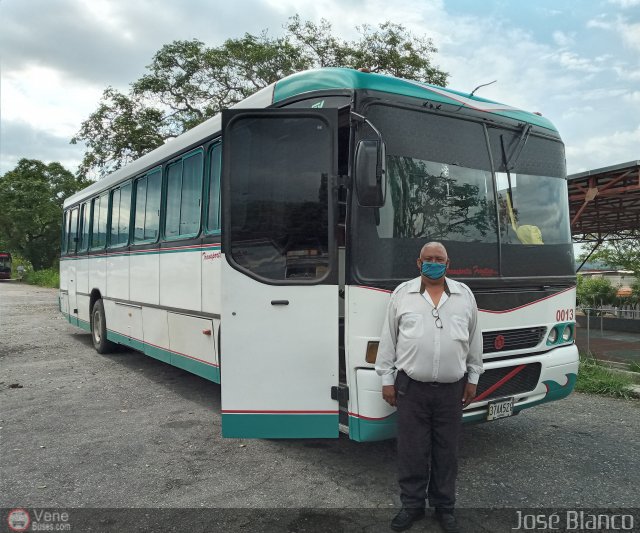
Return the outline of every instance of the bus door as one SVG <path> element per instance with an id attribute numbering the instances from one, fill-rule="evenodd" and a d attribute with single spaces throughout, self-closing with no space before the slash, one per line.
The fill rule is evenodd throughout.
<path id="1" fill-rule="evenodd" d="M 338 437 L 338 401 L 333 399 L 338 382 L 338 296 L 337 255 L 334 234 L 335 202 L 332 183 L 337 169 L 337 109 L 310 110 L 240 109 L 223 112 L 223 161 L 222 165 L 223 253 L 221 288 L 222 310 L 220 363 L 221 367 L 222 433 L 224 437 L 269 438 Z"/>

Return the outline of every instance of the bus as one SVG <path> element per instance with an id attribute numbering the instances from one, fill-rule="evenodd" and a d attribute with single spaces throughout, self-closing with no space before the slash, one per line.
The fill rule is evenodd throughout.
<path id="1" fill-rule="evenodd" d="M 60 307 L 69 322 L 90 332 L 97 352 L 106 353 L 118 343 L 220 384 L 222 436 L 249 438 L 332 438 L 344 433 L 357 442 L 394 438 L 396 429 L 396 410 L 381 399 L 381 381 L 374 368 L 380 333 L 391 291 L 400 283 L 418 275 L 416 260 L 423 243 L 439 240 L 447 247 L 451 261 L 448 275 L 467 284 L 475 292 L 483 336 L 484 368 L 474 402 L 464 410 L 464 422 L 485 421 L 514 415 L 527 408 L 568 396 L 575 384 L 579 357 L 574 341 L 576 281 L 570 231 L 564 147 L 557 130 L 546 117 L 446 88 L 345 68 L 324 68 L 289 75 L 65 200 L 62 241 Z"/>
<path id="2" fill-rule="evenodd" d="M 12 257 L 10 253 L 6 252 L 0 252 L 0 279 L 11 279 L 12 273 Z"/>

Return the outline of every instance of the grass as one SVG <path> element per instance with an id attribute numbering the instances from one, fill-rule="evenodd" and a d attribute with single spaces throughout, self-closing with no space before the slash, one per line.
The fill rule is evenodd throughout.
<path id="1" fill-rule="evenodd" d="M 640 365 L 639 363 L 634 361 L 629 364 L 629 370 L 633 372 L 637 372 L 640 373 Z"/>
<path id="2" fill-rule="evenodd" d="M 580 364 L 575 391 L 584 392 L 619 398 L 630 399 L 632 396 L 628 388 L 632 383 L 631 379 L 625 376 L 613 372 L 596 359 L 594 357 L 581 355 L 580 360 Z"/>
<path id="3" fill-rule="evenodd" d="M 50 268 L 37 271 L 31 271 L 25 272 L 24 279 L 25 282 L 31 284 L 45 287 L 58 288 L 60 283 L 59 272 L 57 269 Z"/>

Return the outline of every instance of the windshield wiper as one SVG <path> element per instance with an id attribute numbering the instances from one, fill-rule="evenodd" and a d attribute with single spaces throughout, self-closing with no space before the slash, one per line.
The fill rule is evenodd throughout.
<path id="1" fill-rule="evenodd" d="M 511 178 L 511 171 L 515 166 L 528 139 L 532 128 L 531 124 L 525 124 L 522 128 L 521 133 L 516 146 L 510 157 L 507 157 L 503 134 L 500 135 L 501 146 L 504 168 L 507 176 L 508 186 L 508 196 L 512 207 L 513 205 L 513 196 Z"/>

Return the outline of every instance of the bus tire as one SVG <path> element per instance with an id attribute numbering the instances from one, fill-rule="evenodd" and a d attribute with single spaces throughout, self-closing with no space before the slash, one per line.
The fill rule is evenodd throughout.
<path id="1" fill-rule="evenodd" d="M 114 352 L 115 344 L 107 339 L 107 333 L 106 320 L 103 303 L 102 299 L 98 299 L 94 304 L 91 315 L 91 334 L 94 347 L 98 353 L 103 354 Z"/>

